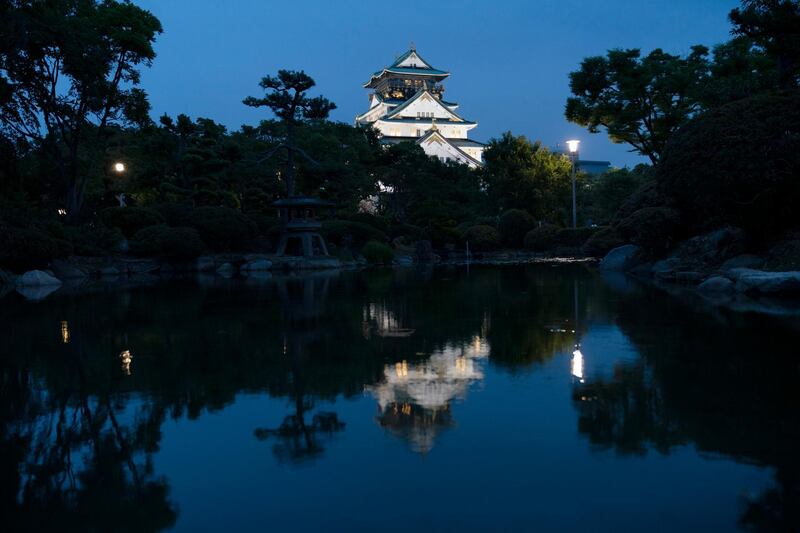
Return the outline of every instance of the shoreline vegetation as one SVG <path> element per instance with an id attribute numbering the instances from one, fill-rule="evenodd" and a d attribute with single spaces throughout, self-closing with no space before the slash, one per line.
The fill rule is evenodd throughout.
<path id="1" fill-rule="evenodd" d="M 145 275 L 190 270 L 228 275 L 325 267 L 454 262 L 469 248 L 473 262 L 545 257 L 602 258 L 601 269 L 697 288 L 705 293 L 800 294 L 800 29 L 800 3 L 796 0 L 748 0 L 729 14 L 733 38 L 712 48 L 696 45 L 684 57 L 659 50 L 617 49 L 584 60 L 570 76 L 565 118 L 595 133 L 602 132 L 650 161 L 634 168 L 613 169 L 599 176 L 577 172 L 577 228 L 571 227 L 572 161 L 537 142 L 508 132 L 487 142 L 483 166 L 477 169 L 428 157 L 414 142 L 382 147 L 376 130 L 330 121 L 327 114 L 337 106 L 315 92 L 315 81 L 302 71 L 282 70 L 259 81 L 264 97 L 232 97 L 232 104 L 268 109 L 274 117 L 230 131 L 210 118 L 164 115 L 154 122 L 145 91 L 138 86 L 141 70 L 156 60 L 154 45 L 163 28 L 151 13 L 125 1 L 87 2 L 77 11 L 70 0 L 45 3 L 23 0 L 0 7 L 0 29 L 5 37 L 0 62 L 0 285 L 27 287 L 54 285 L 66 278 Z M 316 260 L 274 257 L 281 221 L 272 202 L 296 194 L 318 197 L 336 207 L 320 217 L 332 257 Z"/>

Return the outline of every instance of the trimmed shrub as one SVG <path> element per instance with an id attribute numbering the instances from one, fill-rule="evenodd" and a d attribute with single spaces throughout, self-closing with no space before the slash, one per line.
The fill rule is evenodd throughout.
<path id="1" fill-rule="evenodd" d="M 130 241 L 130 250 L 132 254 L 138 255 L 164 257 L 168 259 L 181 260 L 196 258 L 204 252 L 205 247 L 198 233 L 195 229 L 187 227 L 170 227 L 163 225 L 157 225 L 139 230 Z"/>
<path id="2" fill-rule="evenodd" d="M 106 226 L 110 228 L 118 228 L 124 236 L 130 238 L 138 231 L 146 227 L 162 224 L 165 222 L 164 218 L 159 212 L 154 209 L 142 207 L 111 207 L 102 211 L 101 215 L 101 219 Z"/>
<path id="3" fill-rule="evenodd" d="M 638 245 L 646 252 L 651 255 L 656 256 L 669 250 L 677 240 L 677 234 L 680 221 L 679 214 L 673 209 L 662 207 L 647 207 L 636 211 L 615 225 L 615 229 L 623 239 Z"/>
<path id="4" fill-rule="evenodd" d="M 684 222 L 694 234 L 728 225 L 741 228 L 764 243 L 796 224 L 800 197 L 800 91 L 778 94 L 765 94 L 739 100 L 704 113 L 688 123 L 672 136 L 664 151 L 657 173 L 660 188 L 673 198 Z"/>
<path id="5" fill-rule="evenodd" d="M 419 226 L 408 224 L 394 224 L 389 227 L 389 235 L 392 240 L 398 237 L 403 237 L 412 242 L 426 237 L 425 231 Z"/>
<path id="6" fill-rule="evenodd" d="M 248 213 L 246 216 L 256 223 L 258 235 L 269 236 L 279 234 L 280 230 L 280 218 L 277 212 L 275 213 L 262 213 Z"/>
<path id="7" fill-rule="evenodd" d="M 13 227 L 0 225 L 0 267 L 16 272 L 19 272 L 36 268 L 43 268 L 53 259 L 60 256 L 63 251 L 56 240 L 40 230 Z"/>
<path id="8" fill-rule="evenodd" d="M 598 231 L 598 228 L 586 227 L 580 227 L 576 228 L 564 228 L 559 230 L 555 238 L 555 242 L 557 246 L 572 247 L 581 247 L 592 235 Z"/>
<path id="9" fill-rule="evenodd" d="M 504 245 L 512 247 L 519 247 L 523 245 L 523 241 L 527 233 L 535 227 L 536 223 L 535 219 L 526 211 L 519 209 L 510 209 L 503 212 L 500 217 L 498 226 Z"/>
<path id="10" fill-rule="evenodd" d="M 655 181 L 650 181 L 639 188 L 624 201 L 619 209 L 613 219 L 613 224 L 629 216 L 634 212 L 640 209 L 651 207 L 662 207 L 669 206 L 671 202 L 670 198 L 663 193 Z"/>
<path id="11" fill-rule="evenodd" d="M 454 227 L 444 226 L 434 226 L 429 229 L 428 235 L 429 239 L 434 247 L 440 249 L 450 245 L 458 245 L 463 242 L 463 235 L 459 230 Z"/>
<path id="12" fill-rule="evenodd" d="M 389 222 L 385 217 L 363 212 L 359 212 L 346 217 L 349 221 L 368 225 L 383 233 L 387 233 L 389 230 Z"/>
<path id="13" fill-rule="evenodd" d="M 581 247 L 581 251 L 588 256 L 597 257 L 604 257 L 611 249 L 625 244 L 625 241 L 613 227 L 604 227 L 589 237 Z"/>
<path id="14" fill-rule="evenodd" d="M 340 247 L 352 247 L 356 249 L 361 247 L 369 241 L 388 242 L 388 237 L 384 233 L 369 225 L 361 223 L 344 220 L 329 220 L 323 222 L 322 229 L 322 233 L 326 240 L 331 242 Z"/>
<path id="15" fill-rule="evenodd" d="M 525 234 L 524 241 L 524 245 L 526 249 L 534 251 L 544 251 L 552 249 L 557 243 L 556 239 L 562 228 L 558 226 L 550 224 L 544 224 L 531 230 Z"/>
<path id="16" fill-rule="evenodd" d="M 237 251 L 246 249 L 258 232 L 258 228 L 255 222 L 242 213 L 234 209 L 226 207 L 200 207 L 192 211 L 190 221 L 188 225 L 196 229 L 204 243 L 210 248 L 217 251 Z"/>
<path id="17" fill-rule="evenodd" d="M 369 264 L 384 264 L 391 263 L 394 256 L 392 248 L 386 244 L 382 242 L 371 240 L 364 246 L 361 253 Z"/>
<path id="18" fill-rule="evenodd" d="M 76 255 L 91 256 L 104 256 L 115 252 L 119 250 L 119 246 L 124 238 L 122 233 L 117 228 L 110 228 L 100 225 L 83 225 L 85 226 L 65 227 L 65 237 L 71 244 Z"/>
<path id="19" fill-rule="evenodd" d="M 495 250 L 500 247 L 501 241 L 499 232 L 493 227 L 485 225 L 476 225 L 469 228 L 465 233 L 464 238 L 469 244 L 470 250 L 479 252 Z"/>

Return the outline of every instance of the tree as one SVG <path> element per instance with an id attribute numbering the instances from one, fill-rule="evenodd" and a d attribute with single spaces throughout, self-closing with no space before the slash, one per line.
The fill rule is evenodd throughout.
<path id="1" fill-rule="evenodd" d="M 612 142 L 630 144 L 634 151 L 649 158 L 654 165 L 658 162 L 668 139 L 673 132 L 702 109 L 698 98 L 708 74 L 708 49 L 702 46 L 694 46 L 691 53 L 684 58 L 666 53 L 658 48 L 643 58 L 639 49 L 611 49 L 605 57 L 599 56 L 584 59 L 578 71 L 570 73 L 570 88 L 574 96 L 567 100 L 565 115 L 568 120 L 588 128 L 591 133 L 598 133 L 601 126 L 606 129 Z"/>
<path id="2" fill-rule="evenodd" d="M 732 9 L 729 18 L 734 27 L 732 31 L 735 35 L 748 37 L 761 47 L 775 62 L 777 68 L 779 85 L 783 90 L 797 87 L 800 82 L 800 0 L 743 0 L 741 8 Z"/>
<path id="3" fill-rule="evenodd" d="M 153 45 L 156 35 L 162 32 L 160 21 L 150 13 L 126 1 L 106 0 L 56 0 L 45 2 L 30 0 L 9 0 L 0 9 L 0 34 L 4 36 L 0 45 L 0 134 L 24 146 L 35 145 L 45 150 L 55 163 L 55 169 L 65 186 L 68 217 L 73 220 L 78 216 L 93 164 L 99 160 L 93 155 L 103 150 L 106 133 L 111 126 L 148 122 L 149 105 L 144 91 L 136 87 L 140 79 L 139 66 L 149 66 L 155 55 Z"/>
<path id="4" fill-rule="evenodd" d="M 269 107 L 277 117 L 284 122 L 286 129 L 286 139 L 278 148 L 285 148 L 287 152 L 286 179 L 288 197 L 294 195 L 294 159 L 295 153 L 299 153 L 308 159 L 310 157 L 296 145 L 296 128 L 305 120 L 321 120 L 327 118 L 330 111 L 336 109 L 336 105 L 322 96 L 311 98 L 307 97 L 307 92 L 316 85 L 314 80 L 302 71 L 278 70 L 278 77 L 268 76 L 263 78 L 259 84 L 267 94 L 264 98 L 248 97 L 243 100 L 244 104 L 253 107 Z"/>
<path id="5" fill-rule="evenodd" d="M 497 210 L 512 209 L 521 209 L 530 213 L 539 221 L 561 222 L 566 220 L 569 209 L 571 185 L 571 162 L 565 157 L 551 152 L 538 142 L 531 142 L 523 136 L 514 137 L 510 132 L 506 132 L 498 139 L 491 140 L 484 154 L 485 165 L 482 176 L 490 198 Z"/>

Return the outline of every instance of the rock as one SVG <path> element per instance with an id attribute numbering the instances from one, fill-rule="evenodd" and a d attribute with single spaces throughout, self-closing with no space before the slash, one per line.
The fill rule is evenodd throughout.
<path id="1" fill-rule="evenodd" d="M 720 276 L 714 276 L 709 278 L 699 285 L 698 284 L 697 290 L 704 293 L 726 293 L 734 291 L 734 284 L 730 279 Z"/>
<path id="2" fill-rule="evenodd" d="M 131 274 L 148 274 L 158 272 L 162 266 L 161 263 L 155 260 L 145 259 L 125 259 L 119 266 L 119 271 L 126 271 Z"/>
<path id="3" fill-rule="evenodd" d="M 758 256 L 750 254 L 742 254 L 727 260 L 720 265 L 720 270 L 727 271 L 736 268 L 758 269 L 762 267 L 764 263 L 764 259 Z"/>
<path id="4" fill-rule="evenodd" d="M 636 266 L 629 270 L 630 273 L 639 276 L 652 276 L 654 267 L 653 263 L 647 262 Z"/>
<path id="5" fill-rule="evenodd" d="M 196 272 L 211 272 L 215 270 L 215 261 L 213 257 L 207 256 L 202 256 L 197 258 L 195 265 Z"/>
<path id="6" fill-rule="evenodd" d="M 49 285 L 27 286 L 17 286 L 16 291 L 25 298 L 32 301 L 38 301 L 42 300 L 60 288 L 60 283 L 57 285 L 53 284 Z"/>
<path id="7" fill-rule="evenodd" d="M 241 266 L 241 270 L 243 273 L 256 272 L 262 272 L 270 270 L 272 267 L 272 262 L 266 259 L 257 259 L 248 262 Z"/>
<path id="8" fill-rule="evenodd" d="M 631 244 L 615 247 L 604 257 L 599 266 L 600 270 L 619 271 L 624 271 L 633 267 L 638 261 L 638 254 L 641 248 Z"/>
<path id="9" fill-rule="evenodd" d="M 29 287 L 52 286 L 59 286 L 63 283 L 60 280 L 49 274 L 40 270 L 27 271 L 16 280 L 16 285 L 19 287 Z"/>
<path id="10" fill-rule="evenodd" d="M 119 276 L 121 273 L 117 267 L 113 266 L 107 266 L 100 269 L 100 275 L 106 277 Z"/>
<path id="11" fill-rule="evenodd" d="M 217 274 L 218 274 L 224 277 L 230 277 L 234 275 L 236 271 L 236 267 L 232 264 L 227 262 L 219 266 L 216 270 Z"/>
<path id="12" fill-rule="evenodd" d="M 401 266 L 412 266 L 414 262 L 412 257 L 408 255 L 399 255 L 394 257 L 393 264 Z"/>
<path id="13" fill-rule="evenodd" d="M 67 260 L 61 260 L 57 259 L 51 262 L 51 266 L 54 273 L 54 276 L 60 279 L 81 279 L 88 276 L 88 272 L 80 268 L 79 266 L 72 262 Z"/>
<path id="14" fill-rule="evenodd" d="M 698 283 L 705 278 L 705 274 L 701 272 L 691 271 L 681 271 L 675 273 L 675 280 L 679 282 L 688 283 Z"/>
<path id="15" fill-rule="evenodd" d="M 729 274 L 736 280 L 735 288 L 739 292 L 755 292 L 765 294 L 793 293 L 800 292 L 800 271 L 776 272 L 772 272 L 750 269 L 732 269 Z"/>
<path id="16" fill-rule="evenodd" d="M 652 272 L 655 277 L 659 279 L 674 279 L 676 270 L 681 267 L 681 260 L 671 257 L 666 259 L 658 261 L 652 265 Z"/>
<path id="17" fill-rule="evenodd" d="M 432 246 L 431 241 L 427 240 L 420 240 L 415 243 L 415 254 L 420 262 L 427 262 L 432 260 L 434 255 Z"/>
<path id="18" fill-rule="evenodd" d="M 17 276 L 15 276 L 9 272 L 0 269 L 0 287 L 5 286 L 3 285 L 9 286 L 14 285 L 15 280 Z"/>

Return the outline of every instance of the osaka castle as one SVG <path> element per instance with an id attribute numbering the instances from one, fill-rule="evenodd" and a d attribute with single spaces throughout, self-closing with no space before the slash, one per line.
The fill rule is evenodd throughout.
<path id="1" fill-rule="evenodd" d="M 450 73 L 435 68 L 421 57 L 412 45 L 410 50 L 400 56 L 390 65 L 374 73 L 364 87 L 373 91 L 369 97 L 369 110 L 356 117 L 356 125 L 371 125 L 379 131 L 382 144 L 388 145 L 404 142 L 414 142 L 422 147 L 426 154 L 444 160 L 452 160 L 474 168 L 482 165 L 482 156 L 484 144 L 468 138 L 468 132 L 476 127 L 477 123 L 462 118 L 457 111 L 458 103 L 443 100 L 444 88 L 441 83 Z"/>

